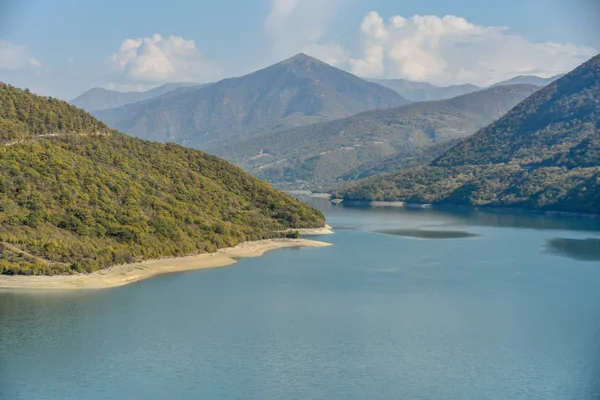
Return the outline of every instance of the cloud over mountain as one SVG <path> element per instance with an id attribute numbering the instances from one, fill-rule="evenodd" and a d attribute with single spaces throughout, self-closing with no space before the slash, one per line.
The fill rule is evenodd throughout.
<path id="1" fill-rule="evenodd" d="M 347 63 L 348 56 L 343 46 L 332 41 L 324 41 L 328 25 L 334 17 L 342 4 L 341 0 L 271 0 L 269 13 L 265 23 L 265 31 L 269 39 L 272 50 L 277 58 L 286 57 L 296 53 L 303 52 L 308 54 L 332 65 L 338 65 Z"/>
<path id="2" fill-rule="evenodd" d="M 164 37 L 159 34 L 155 34 L 150 37 L 124 40 L 117 51 L 106 59 L 111 68 L 120 73 L 125 77 L 134 81 L 155 82 L 180 81 L 193 80 L 204 81 L 213 79 L 219 75 L 219 71 L 213 63 L 203 58 L 193 40 L 187 40 L 180 36 L 174 36 Z"/>
<path id="3" fill-rule="evenodd" d="M 409 18 L 394 16 L 386 20 L 373 10 L 365 16 L 360 27 L 361 41 L 361 55 L 349 61 L 350 70 L 357 75 L 371 77 L 397 77 L 440 84 L 451 84 L 463 82 L 485 85 L 513 76 L 530 74 L 546 77 L 562 73 L 573 68 L 596 54 L 597 50 L 590 47 L 549 42 L 534 43 L 502 27 L 476 25 L 463 18 L 451 15 L 440 17 L 433 15 L 416 15 Z"/>
<path id="4" fill-rule="evenodd" d="M 374 10 L 365 15 L 359 27 L 359 43 L 348 41 L 339 41 L 333 30 L 335 19 L 344 5 L 339 0 L 272 0 L 264 28 L 276 56 L 285 56 L 301 51 L 360 76 L 372 78 L 401 78 L 418 81 L 425 81 L 440 85 L 467 83 L 485 86 L 520 75 L 533 75 L 548 77 L 567 72 L 599 52 L 595 48 L 567 43 L 543 42 L 534 42 L 512 31 L 508 27 L 478 25 L 459 16 L 415 15 L 411 17 L 396 15 L 386 19 Z"/>

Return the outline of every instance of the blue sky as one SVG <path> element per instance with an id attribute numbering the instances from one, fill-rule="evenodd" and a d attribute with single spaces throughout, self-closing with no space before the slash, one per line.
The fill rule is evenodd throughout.
<path id="1" fill-rule="evenodd" d="M 600 48 L 600 35 L 595 25 L 599 11 L 594 0 L 506 0 L 499 2 L 464 0 L 223 0 L 217 1 L 165 0 L 106 0 L 95 2 L 68 0 L 5 0 L 0 3 L 0 79 L 43 94 L 69 99 L 94 86 L 121 89 L 146 89 L 166 82 L 183 80 L 210 81 L 250 72 L 302 51 L 358 75 L 383 78 L 399 77 L 427 81 L 442 85 L 467 82 L 482 85 L 523 73 L 549 75 L 569 70 L 597 53 Z"/>

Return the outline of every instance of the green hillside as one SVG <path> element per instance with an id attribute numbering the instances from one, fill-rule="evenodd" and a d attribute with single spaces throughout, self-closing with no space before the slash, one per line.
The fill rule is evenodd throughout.
<path id="1" fill-rule="evenodd" d="M 340 180 L 368 176 L 379 171 L 390 170 L 394 163 L 398 169 L 404 165 L 425 165 L 440 154 L 439 147 L 455 140 L 472 134 L 501 116 L 521 101 L 537 90 L 536 86 L 519 85 L 500 87 L 476 92 L 443 101 L 417 103 L 391 109 L 367 111 L 348 118 L 269 133 L 226 146 L 211 146 L 206 150 L 236 164 L 258 177 L 280 186 L 293 188 L 328 186 Z"/>
<path id="2" fill-rule="evenodd" d="M 340 190 L 335 195 L 348 200 L 382 200 L 475 206 L 513 207 L 541 210 L 563 211 L 599 214 L 600 208 L 600 56 L 596 56 L 570 73 L 534 94 L 508 112 L 504 117 L 453 147 L 431 163 L 431 166 L 376 176 Z"/>
<path id="3" fill-rule="evenodd" d="M 0 145 L 0 272 L 4 274 L 46 274 L 91 271 L 116 264 L 151 258 L 208 252 L 245 241 L 283 236 L 286 228 L 321 227 L 325 222 L 321 213 L 284 194 L 217 157 L 176 145 L 153 143 L 129 137 L 111 130 L 81 110 L 55 99 L 40 97 L 0 83 L 0 125 L 2 133 Z"/>
<path id="4" fill-rule="evenodd" d="M 71 106 L 65 102 L 55 99 L 35 96 L 27 91 L 22 91 L 0 82 L 0 141 L 16 141 L 34 135 L 83 132 L 87 133 L 107 130 L 106 125 L 94 118 L 84 111 Z"/>

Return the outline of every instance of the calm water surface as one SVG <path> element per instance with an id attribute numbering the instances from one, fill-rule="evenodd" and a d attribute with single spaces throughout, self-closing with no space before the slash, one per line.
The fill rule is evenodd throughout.
<path id="1" fill-rule="evenodd" d="M 312 200 L 325 211 L 337 233 L 320 239 L 335 243 L 329 248 L 276 250 L 261 258 L 243 260 L 232 267 L 163 276 L 116 289 L 70 293 L 26 293 L 0 292 L 0 398 L 14 400 L 165 399 L 595 399 L 600 393 L 600 221 L 539 216 L 440 212 L 429 210 L 347 208 L 329 205 L 328 201 Z M 397 234 L 401 232 L 464 232 L 468 234 Z M 397 232 L 391 235 L 375 231 Z"/>

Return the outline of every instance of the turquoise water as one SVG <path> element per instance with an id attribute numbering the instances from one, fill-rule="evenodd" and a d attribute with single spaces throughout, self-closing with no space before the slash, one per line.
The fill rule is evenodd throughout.
<path id="1" fill-rule="evenodd" d="M 163 399 L 593 399 L 600 394 L 600 289 L 600 221 L 538 216 L 473 213 L 446 213 L 429 210 L 346 208 L 313 199 L 326 213 L 337 233 L 318 239 L 333 242 L 332 248 L 284 249 L 225 268 L 168 275 L 115 289 L 71 293 L 26 293 L 0 292 L 0 398 L 14 400 Z M 456 238 L 435 234 L 404 235 L 373 233 L 390 230 L 401 232 L 448 231 L 474 234 Z"/>

